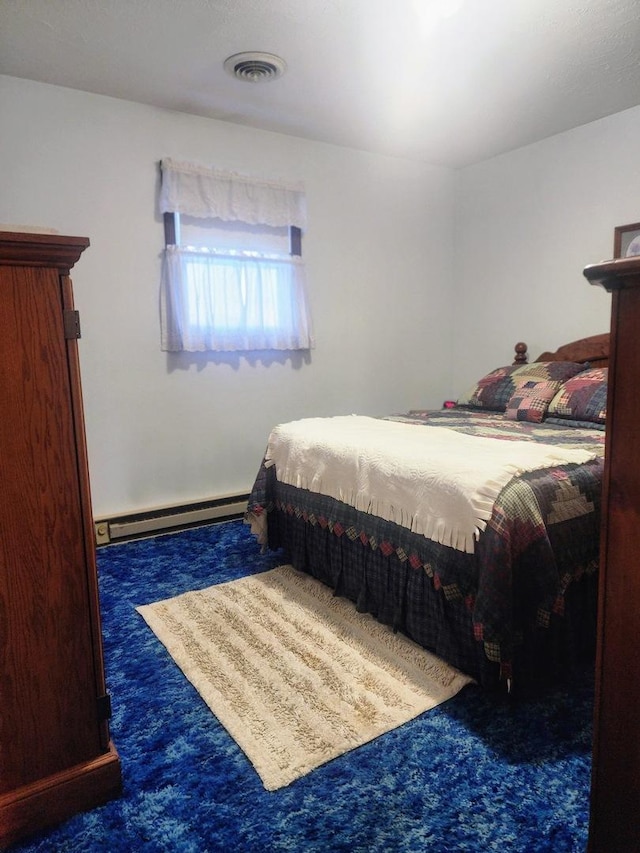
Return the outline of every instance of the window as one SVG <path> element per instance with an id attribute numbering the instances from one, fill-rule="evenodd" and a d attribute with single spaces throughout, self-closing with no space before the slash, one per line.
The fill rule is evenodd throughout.
<path id="1" fill-rule="evenodd" d="M 287 186 L 279 182 L 259 181 L 230 173 L 164 160 L 161 208 L 165 214 L 166 242 L 161 298 L 162 349 L 169 351 L 231 351 L 276 349 L 281 350 L 307 349 L 314 346 L 305 290 L 304 267 L 300 253 L 300 236 L 304 221 L 304 195 L 300 188 Z"/>

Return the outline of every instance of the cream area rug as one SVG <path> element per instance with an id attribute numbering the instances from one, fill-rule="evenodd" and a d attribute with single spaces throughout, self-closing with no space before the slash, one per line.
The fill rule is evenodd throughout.
<path id="1" fill-rule="evenodd" d="M 268 790 L 281 788 L 326 762 L 385 733 L 455 695 L 471 679 L 370 616 L 358 613 L 350 601 L 333 595 L 325 585 L 287 565 L 269 571 L 137 608 L 202 698 L 248 757 Z"/>

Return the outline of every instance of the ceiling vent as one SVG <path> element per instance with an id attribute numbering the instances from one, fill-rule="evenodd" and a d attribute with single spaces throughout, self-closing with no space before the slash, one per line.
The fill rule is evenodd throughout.
<path id="1" fill-rule="evenodd" d="M 286 63 L 279 57 L 272 54 L 259 52 L 246 52 L 233 55 L 225 60 L 224 67 L 227 72 L 238 79 L 254 83 L 272 80 L 282 76 L 286 69 Z"/>

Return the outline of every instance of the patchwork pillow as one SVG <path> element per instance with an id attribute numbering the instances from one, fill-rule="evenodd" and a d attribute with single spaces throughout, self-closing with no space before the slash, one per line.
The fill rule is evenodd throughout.
<path id="1" fill-rule="evenodd" d="M 550 404 L 561 386 L 560 382 L 556 381 L 527 379 L 514 393 L 507 404 L 505 412 L 506 419 L 539 423 L 544 419 Z"/>
<path id="2" fill-rule="evenodd" d="M 503 411 L 514 389 L 511 377 L 518 365 L 512 365 L 495 369 L 482 378 L 457 400 L 457 405 L 492 410 Z"/>
<path id="3" fill-rule="evenodd" d="M 516 390 L 526 382 L 532 379 L 540 381 L 553 381 L 562 383 L 586 369 L 586 365 L 563 361 L 556 362 L 536 362 L 525 365 L 512 365 L 496 369 L 481 379 L 457 400 L 457 405 L 462 407 L 486 409 L 496 411 L 505 411 L 507 404 Z"/>
<path id="4" fill-rule="evenodd" d="M 558 418 L 601 424 L 606 422 L 608 368 L 590 368 L 566 381 L 559 389 L 549 406 L 548 415 Z"/>

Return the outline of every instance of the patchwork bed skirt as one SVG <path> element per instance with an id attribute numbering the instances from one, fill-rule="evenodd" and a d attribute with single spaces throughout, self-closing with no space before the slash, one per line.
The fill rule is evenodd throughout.
<path id="1" fill-rule="evenodd" d="M 267 535 L 269 549 L 284 549 L 284 560 L 317 578 L 339 594 L 354 602 L 359 611 L 370 613 L 381 622 L 401 632 L 472 677 L 485 689 L 505 690 L 508 679 L 515 693 L 530 694 L 540 688 L 568 681 L 577 666 L 593 660 L 595 645 L 597 602 L 597 572 L 586 573 L 568 585 L 564 593 L 562 614 L 552 613 L 543 625 L 531 618 L 520 625 L 506 668 L 502 659 L 506 650 L 499 650 L 495 661 L 488 657 L 486 644 L 478 634 L 469 601 L 457 591 L 452 593 L 425 570 L 423 560 L 417 560 L 404 532 L 405 541 L 392 548 L 348 524 L 327 523 L 325 518 L 297 512 L 293 503 L 283 496 L 268 511 Z M 278 492 L 288 490 L 279 483 Z"/>

